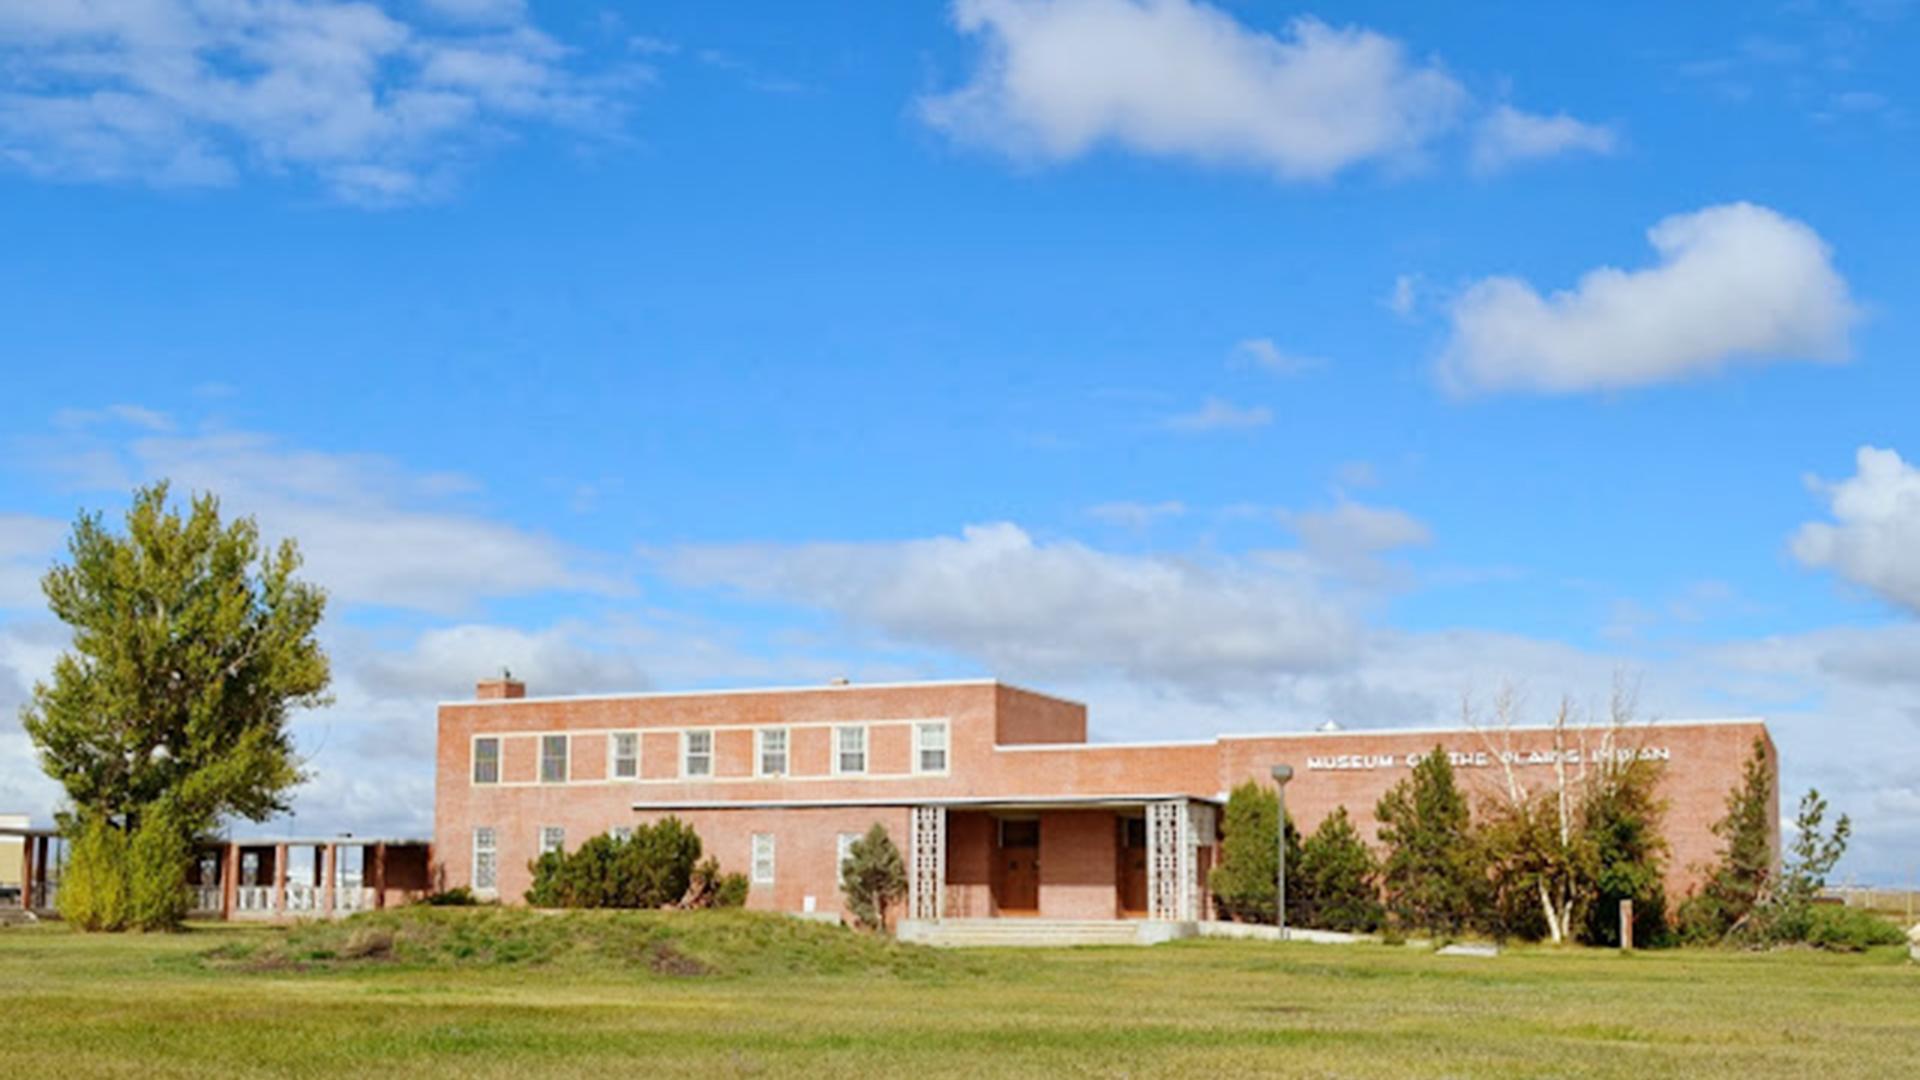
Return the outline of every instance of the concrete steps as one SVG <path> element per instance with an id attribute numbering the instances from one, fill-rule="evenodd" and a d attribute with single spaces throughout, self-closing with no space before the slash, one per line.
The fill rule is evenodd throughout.
<path id="1" fill-rule="evenodd" d="M 1192 924 L 1121 920 L 1063 920 L 1020 918 L 991 918 L 983 919 L 951 919 L 936 921 L 908 921 L 899 927 L 899 940 L 939 947 L 1030 947 L 1131 946 L 1152 944 L 1178 937 L 1193 936 Z"/>

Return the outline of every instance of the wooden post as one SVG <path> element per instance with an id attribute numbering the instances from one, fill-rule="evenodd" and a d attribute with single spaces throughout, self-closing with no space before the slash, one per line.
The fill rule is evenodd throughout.
<path id="1" fill-rule="evenodd" d="M 1623 952 L 1631 952 L 1633 948 L 1633 903 L 1631 899 L 1622 899 L 1620 903 L 1619 911 L 1620 927 L 1620 947 Z"/>
<path id="2" fill-rule="evenodd" d="M 240 860 L 238 843 L 230 841 L 225 847 L 221 881 L 222 897 L 221 909 L 223 920 L 232 920 L 237 903 L 237 894 Z"/>
<path id="3" fill-rule="evenodd" d="M 375 909 L 383 909 L 386 892 L 386 844 L 382 841 L 375 844 L 373 873 L 374 905 Z"/>
<path id="4" fill-rule="evenodd" d="M 21 901 L 23 910 L 29 911 L 33 910 L 33 900 L 36 871 L 36 849 L 39 838 L 28 833 L 21 838 L 23 852 L 22 861 L 22 887 Z"/>
<path id="5" fill-rule="evenodd" d="M 276 914 L 284 913 L 285 907 L 287 876 L 287 864 L 288 844 L 279 843 L 274 846 L 275 860 L 273 875 L 274 890 L 273 897 L 273 909 Z"/>

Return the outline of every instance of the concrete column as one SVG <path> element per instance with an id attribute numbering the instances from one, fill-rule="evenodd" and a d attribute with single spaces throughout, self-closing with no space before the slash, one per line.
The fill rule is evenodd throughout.
<path id="1" fill-rule="evenodd" d="M 22 908 L 30 911 L 33 907 L 33 895 L 36 872 L 36 850 L 40 837 L 25 834 L 22 838 Z"/>
<path id="2" fill-rule="evenodd" d="M 374 862 L 372 876 L 375 893 L 374 906 L 377 910 L 384 908 L 386 892 L 386 846 L 384 842 L 377 842 L 374 848 Z"/>
<path id="3" fill-rule="evenodd" d="M 222 895 L 221 910 L 223 920 L 232 920 L 237 904 L 237 891 L 240 866 L 239 845 L 230 841 L 224 848 L 221 882 Z"/>
<path id="4" fill-rule="evenodd" d="M 285 907 L 288 861 L 288 844 L 279 843 L 274 846 L 273 892 L 273 909 L 275 913 L 284 913 Z"/>
<path id="5" fill-rule="evenodd" d="M 337 858 L 337 845 L 330 843 L 324 846 L 323 860 L 318 860 L 321 864 L 323 878 L 321 907 L 324 912 L 331 915 L 335 907 L 335 898 Z"/>

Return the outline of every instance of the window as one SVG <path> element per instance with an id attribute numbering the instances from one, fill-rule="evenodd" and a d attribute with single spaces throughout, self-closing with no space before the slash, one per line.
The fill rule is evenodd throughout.
<path id="1" fill-rule="evenodd" d="M 948 724 L 943 721 L 918 723 L 915 727 L 915 771 L 922 773 L 945 773 L 948 766 Z"/>
<path id="2" fill-rule="evenodd" d="M 775 843 L 773 834 L 757 833 L 752 835 L 752 883 L 759 885 L 772 885 L 775 880 Z"/>
<path id="3" fill-rule="evenodd" d="M 634 732 L 618 732 L 611 736 L 610 756 L 612 761 L 611 776 L 618 779 L 629 779 L 637 777 L 639 736 Z"/>
<path id="4" fill-rule="evenodd" d="M 496 833 L 494 827 L 475 827 L 473 834 L 473 852 L 472 885 L 477 892 L 489 892 L 497 889 L 497 867 L 498 863 Z"/>
<path id="5" fill-rule="evenodd" d="M 836 727 L 836 747 L 835 772 L 841 774 L 861 774 L 866 772 L 867 762 L 867 729 L 863 726 Z"/>
<path id="6" fill-rule="evenodd" d="M 543 826 L 540 831 L 540 840 L 539 849 L 541 854 L 564 851 L 565 831 L 563 827 L 553 826 Z"/>
<path id="7" fill-rule="evenodd" d="M 844 872 L 851 855 L 851 848 L 854 842 L 860 839 L 860 833 L 839 833 L 836 838 L 837 861 L 836 866 L 837 872 Z"/>
<path id="8" fill-rule="evenodd" d="M 788 730 L 784 728 L 771 728 L 756 731 L 757 751 L 757 773 L 763 776 L 782 776 L 788 772 Z"/>
<path id="9" fill-rule="evenodd" d="M 492 784 L 500 782 L 500 740 L 496 737 L 477 738 L 473 745 L 473 783 L 478 784 Z"/>
<path id="10" fill-rule="evenodd" d="M 711 776 L 713 771 L 713 733 L 709 731 L 688 731 L 683 734 L 683 759 L 682 774 L 687 777 L 702 777 Z"/>
<path id="11" fill-rule="evenodd" d="M 541 740 L 541 783 L 565 783 L 568 779 L 568 750 L 569 736 L 563 734 L 543 736 Z"/>
<path id="12" fill-rule="evenodd" d="M 632 839 L 633 832 L 633 828 L 625 826 L 617 826 L 611 829 L 611 835 L 613 840 L 624 843 Z"/>

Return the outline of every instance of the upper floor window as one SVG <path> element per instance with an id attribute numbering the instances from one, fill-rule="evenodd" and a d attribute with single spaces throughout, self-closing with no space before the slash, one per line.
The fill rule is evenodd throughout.
<path id="1" fill-rule="evenodd" d="M 540 831 L 540 850 L 541 854 L 564 851 L 565 831 L 563 827 L 553 826 L 543 826 Z"/>
<path id="2" fill-rule="evenodd" d="M 491 892 L 497 888 L 497 841 L 495 829 L 486 825 L 473 829 L 473 852 L 472 885 L 477 892 Z"/>
<path id="3" fill-rule="evenodd" d="M 473 782 L 477 784 L 491 784 L 498 783 L 500 778 L 500 740 L 496 737 L 475 738 L 473 745 Z"/>
<path id="4" fill-rule="evenodd" d="M 769 833 L 757 833 L 752 835 L 751 861 L 752 884 L 771 885 L 775 880 L 775 845 L 774 836 Z"/>
<path id="5" fill-rule="evenodd" d="M 918 723 L 915 727 L 915 771 L 923 773 L 945 773 L 948 768 L 948 724 L 944 721 Z"/>
<path id="6" fill-rule="evenodd" d="M 757 752 L 757 773 L 763 776 L 782 776 L 788 772 L 788 730 L 784 728 L 768 728 L 756 730 Z"/>
<path id="7" fill-rule="evenodd" d="M 684 732 L 683 738 L 683 753 L 682 772 L 685 777 L 707 777 L 713 774 L 713 732 L 706 730 Z"/>
<path id="8" fill-rule="evenodd" d="M 863 726 L 846 726 L 835 729 L 836 745 L 835 772 L 842 774 L 864 774 L 867 769 L 867 728 Z"/>
<path id="9" fill-rule="evenodd" d="M 637 732 L 616 732 L 611 737 L 610 755 L 612 764 L 611 775 L 618 779 L 629 779 L 637 777 L 639 746 L 639 737 Z"/>
<path id="10" fill-rule="evenodd" d="M 569 737 L 563 734 L 558 735 L 546 735 L 541 738 L 541 783 L 565 783 L 568 779 L 568 751 Z"/>

